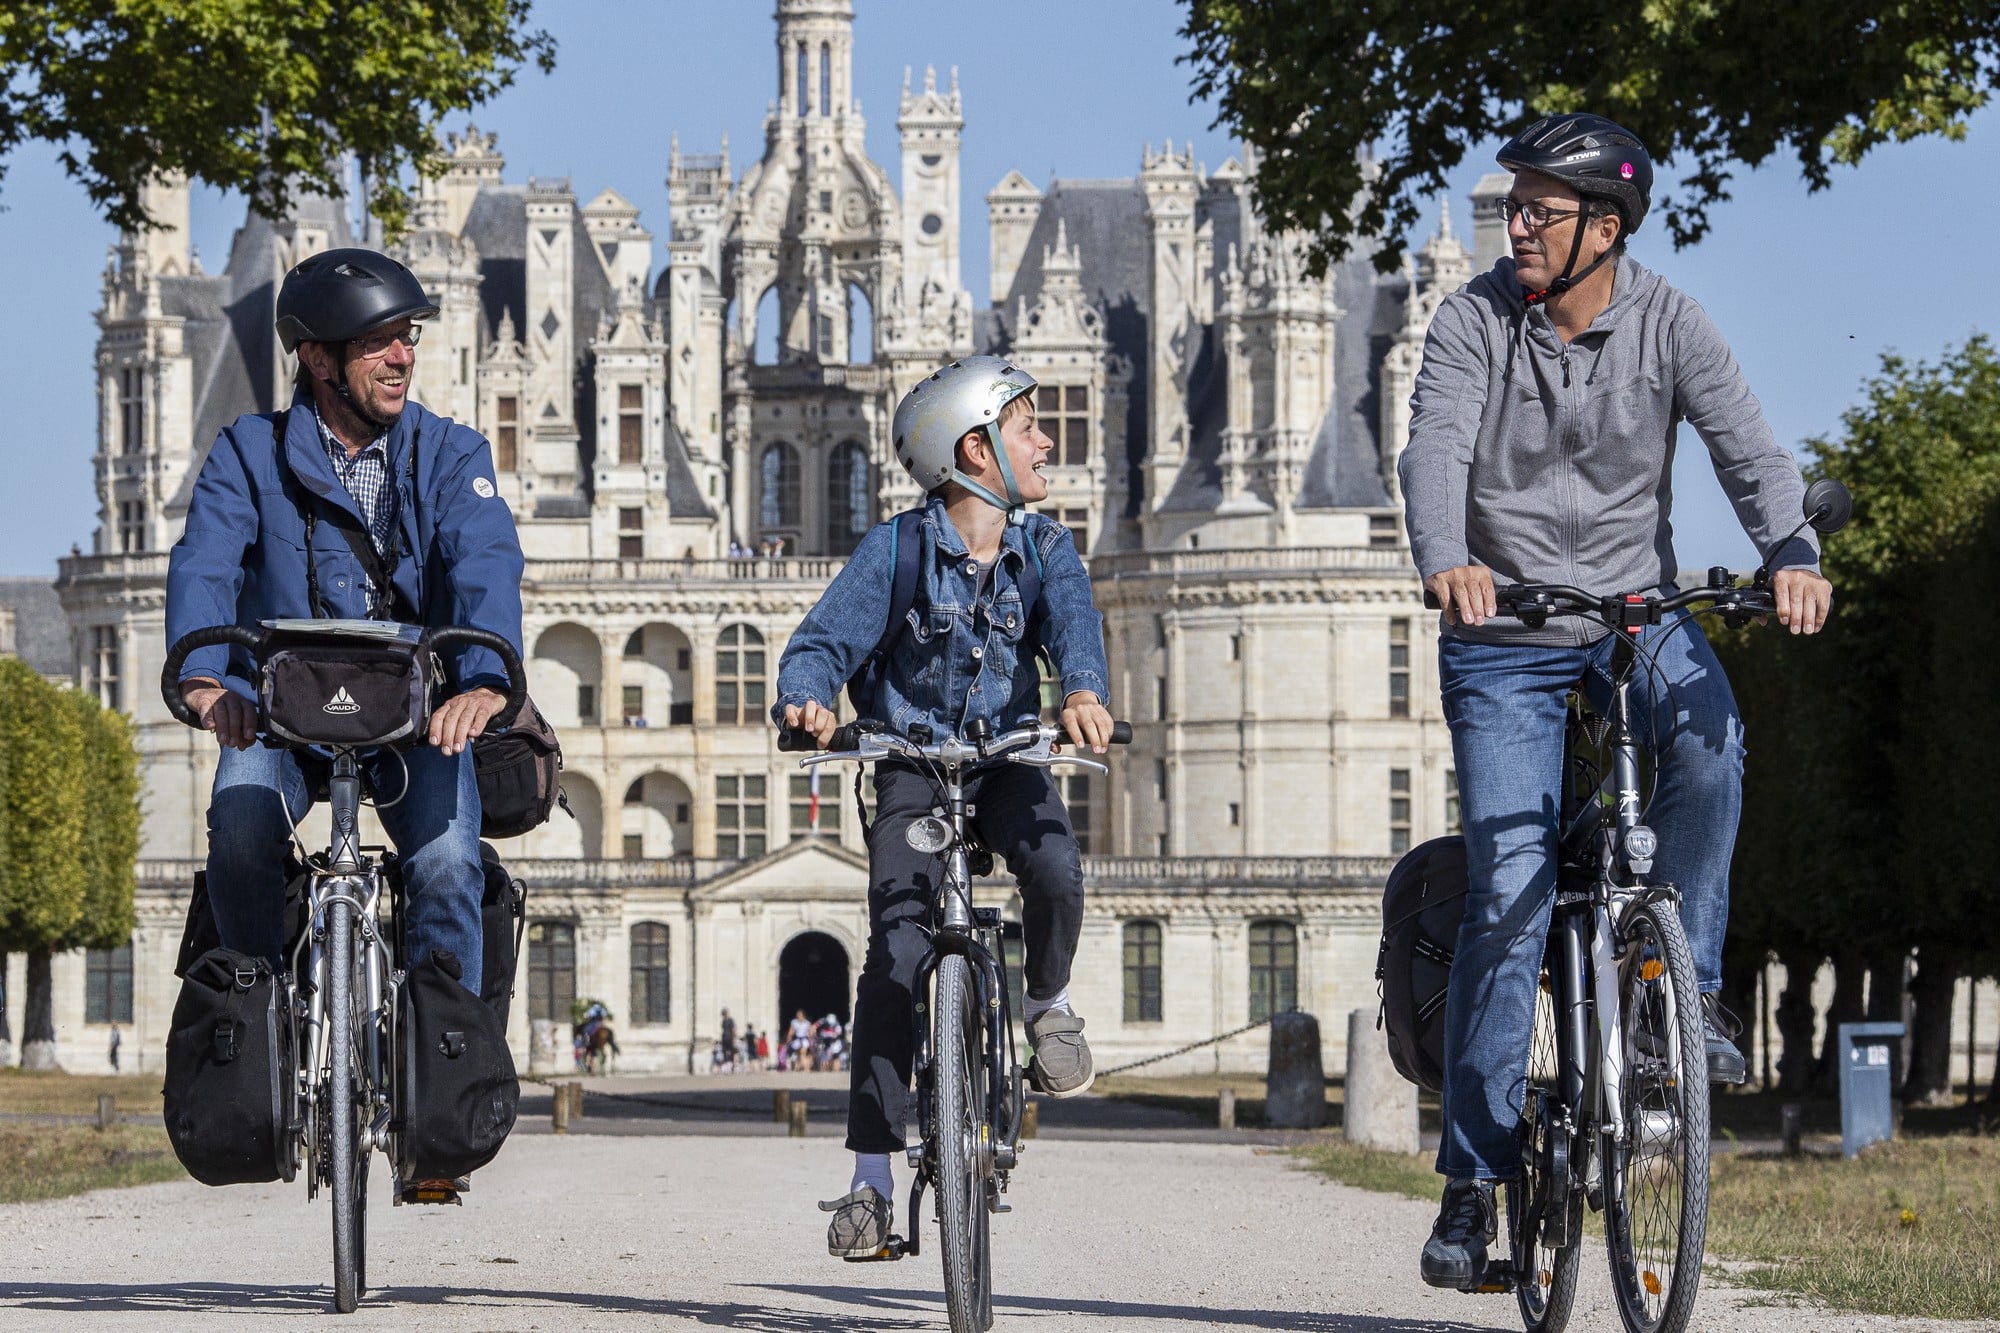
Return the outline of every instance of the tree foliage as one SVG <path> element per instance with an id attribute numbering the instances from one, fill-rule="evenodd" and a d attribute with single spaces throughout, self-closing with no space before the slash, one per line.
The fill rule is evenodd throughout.
<path id="1" fill-rule="evenodd" d="M 0 7 L 0 159 L 28 139 L 62 145 L 61 162 L 115 225 L 132 229 L 148 223 L 141 192 L 151 179 L 178 173 L 245 194 L 258 212 L 280 218 L 297 190 L 344 195 L 345 152 L 357 158 L 371 187 L 371 208 L 393 233 L 406 217 L 403 168 L 433 163 L 443 117 L 479 105 L 510 84 L 524 61 L 552 69 L 554 42 L 545 32 L 524 30 L 530 0 L 431 0 L 401 5 L 352 4 L 326 0 L 18 0 Z"/>
<path id="2" fill-rule="evenodd" d="M 1316 233 L 1315 265 L 1342 257 L 1358 238 L 1388 237 L 1377 264 L 1393 267 L 1423 198 L 1439 193 L 1471 147 L 1550 112 L 1592 110 L 1638 132 L 1658 161 L 1680 168 L 1679 194 L 1664 211 L 1677 246 L 1706 234 L 1711 206 L 1726 199 L 1733 169 L 1786 153 L 1796 159 L 1810 190 L 1826 188 L 1835 164 L 1853 164 L 1881 144 L 1935 134 L 1962 138 L 1968 115 L 1986 103 L 2000 75 L 2000 0 L 1910 0 L 1890 6 L 1850 0 L 1753 4 L 1720 0 L 1619 0 L 1586 6 L 1503 0 L 1477 5 L 1442 5 L 1391 0 L 1190 0 L 1185 35 L 1197 93 L 1217 99 L 1224 122 L 1264 156 L 1255 184 L 1259 205 L 1274 225 Z"/>
<path id="3" fill-rule="evenodd" d="M 129 942 L 135 923 L 135 882 L 140 830 L 138 759 L 129 722 L 120 712 L 105 708 L 85 692 L 70 690 L 57 692 L 63 704 L 76 714 L 85 742 L 78 760 L 85 788 L 83 857 L 85 870 L 83 904 L 75 926 L 59 947 L 116 950 Z"/>
<path id="4" fill-rule="evenodd" d="M 44 953 L 63 944 L 81 920 L 89 874 L 85 852 L 88 783 L 84 773 L 85 732 L 79 713 L 63 703 L 59 692 L 16 658 L 0 659 L 0 753 L 6 754 L 5 785 L 0 788 L 0 950 Z"/>

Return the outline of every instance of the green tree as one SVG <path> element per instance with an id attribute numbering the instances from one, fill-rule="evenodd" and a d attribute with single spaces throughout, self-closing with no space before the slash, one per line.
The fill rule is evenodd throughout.
<path id="1" fill-rule="evenodd" d="M 351 4 L 325 0 L 16 0 L 0 7 L 0 161 L 23 141 L 42 140 L 62 146 L 61 162 L 114 224 L 130 229 L 147 224 L 141 191 L 154 178 L 180 173 L 248 196 L 254 210 L 279 218 L 298 189 L 344 195 L 345 152 L 360 160 L 374 212 L 392 233 L 401 228 L 408 202 L 400 181 L 405 167 L 432 163 L 444 116 L 480 105 L 509 84 L 524 61 L 552 69 L 555 43 L 545 32 L 524 30 L 530 0 L 436 0 L 404 5 Z"/>
<path id="2" fill-rule="evenodd" d="M 129 944 L 135 922 L 135 883 L 140 834 L 138 759 L 129 722 L 120 712 L 102 706 L 86 692 L 58 691 L 61 701 L 75 714 L 85 740 L 82 761 L 85 786 L 84 899 L 75 925 L 59 947 L 108 950 Z"/>
<path id="3" fill-rule="evenodd" d="M 21 1062 L 28 1067 L 52 1064 L 54 1035 L 50 997 L 50 956 L 76 929 L 84 908 L 89 872 L 85 849 L 88 802 L 85 729 L 77 711 L 65 703 L 60 692 L 17 659 L 0 659 L 0 751 L 6 754 L 5 783 L 0 788 L 0 951 L 23 951 L 28 961 Z"/>
<path id="4" fill-rule="evenodd" d="M 1357 238 L 1385 237 L 1377 264 L 1392 269 L 1423 197 L 1437 194 L 1471 147 L 1550 112 L 1589 109 L 1638 132 L 1658 159 L 1682 167 L 1679 197 L 1665 209 L 1666 226 L 1680 246 L 1707 232 L 1710 206 L 1727 198 L 1733 165 L 1755 166 L 1782 152 L 1795 157 L 1811 190 L 1826 188 L 1834 165 L 1856 163 L 1874 146 L 1934 134 L 1962 138 L 1968 115 L 1987 101 L 2000 73 L 2000 0 L 1911 0 L 1891 6 L 1848 0 L 1754 4 L 1715 0 L 1622 0 L 1584 6 L 1517 0 L 1453 6 L 1385 0 L 1190 0 L 1185 35 L 1197 93 L 1218 99 L 1219 118 L 1263 155 L 1255 187 L 1260 208 L 1276 226 L 1316 233 L 1315 265 L 1344 256 Z"/>

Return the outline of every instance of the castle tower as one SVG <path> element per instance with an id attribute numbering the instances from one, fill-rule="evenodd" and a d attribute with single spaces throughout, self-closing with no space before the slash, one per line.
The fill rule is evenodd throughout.
<path id="1" fill-rule="evenodd" d="M 1011 170 L 986 196 L 989 216 L 990 272 L 989 300 L 996 305 L 1006 300 L 1026 251 L 1043 203 L 1043 192 L 1026 179 L 1018 170 Z"/>
<path id="2" fill-rule="evenodd" d="M 522 333 L 530 367 L 523 409 L 538 492 L 545 495 L 570 493 L 580 489 L 579 431 L 574 418 L 573 380 L 578 333 L 574 328 L 575 198 L 567 179 L 531 179 L 527 189 L 526 326 Z"/>
<path id="3" fill-rule="evenodd" d="M 732 188 L 726 135 L 719 154 L 682 154 L 676 134 L 671 144 L 668 179 L 672 231 L 667 248 L 667 267 L 658 292 L 658 319 L 664 324 L 667 341 L 668 395 L 674 421 L 687 446 L 704 494 L 718 495 L 722 456 L 724 332 L 725 303 L 720 282 L 723 214 Z"/>
<path id="4" fill-rule="evenodd" d="M 902 154 L 902 266 L 905 316 L 913 319 L 927 340 L 942 341 L 955 356 L 970 351 L 970 296 L 962 288 L 960 265 L 960 143 L 964 120 L 955 69 L 948 94 L 939 94 L 934 69 L 927 67 L 921 93 L 911 94 L 907 69 L 897 118 Z"/>
<path id="5" fill-rule="evenodd" d="M 1191 145 L 1185 155 L 1175 155 L 1170 139 L 1157 156 L 1147 147 L 1139 180 L 1146 198 L 1151 261 L 1149 279 L 1151 317 L 1148 328 L 1147 419 L 1151 436 L 1144 447 L 1144 508 L 1151 512 L 1168 492 L 1187 455 L 1189 428 L 1185 403 L 1189 362 L 1183 351 L 1189 345 L 1207 276 L 1197 270 L 1195 204 L 1199 184 Z"/>
<path id="6" fill-rule="evenodd" d="M 780 118 L 791 120 L 843 117 L 851 110 L 853 0 L 778 0 L 779 99 L 777 113 Z"/>

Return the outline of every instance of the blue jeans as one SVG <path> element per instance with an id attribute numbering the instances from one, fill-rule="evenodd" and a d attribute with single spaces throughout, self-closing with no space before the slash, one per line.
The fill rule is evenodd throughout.
<path id="1" fill-rule="evenodd" d="M 480 804 L 470 748 L 452 757 L 427 744 L 401 752 L 409 770 L 409 789 L 402 799 L 387 805 L 404 786 L 403 769 L 391 753 L 376 753 L 361 762 L 368 788 L 382 795 L 381 822 L 400 854 L 405 886 L 406 942 L 410 959 L 421 959 L 434 949 L 450 950 L 460 962 L 462 983 L 477 995 L 482 979 Z M 222 945 L 282 964 L 284 864 L 290 829 L 284 809 L 289 806 L 309 851 L 325 848 L 325 832 L 305 825 L 311 806 L 298 762 L 290 751 L 256 745 L 247 750 L 222 749 L 208 814 L 209 852 L 206 881 Z"/>
<path id="2" fill-rule="evenodd" d="M 1481 644 L 1446 634 L 1439 649 L 1443 707 L 1453 740 L 1469 874 L 1467 907 L 1452 966 L 1447 1006 L 1442 1138 L 1436 1169 L 1451 1178 L 1508 1179 L 1518 1175 L 1521 1157 L 1515 1129 L 1522 1109 L 1538 978 L 1553 904 L 1567 693 L 1580 685 L 1598 709 L 1609 705 L 1612 635 L 1586 647 Z M 1742 729 L 1732 691 L 1707 639 L 1678 615 L 1642 633 L 1641 648 L 1658 653 L 1657 672 L 1648 672 L 1643 657 L 1631 694 L 1633 731 L 1655 758 L 1657 778 L 1645 819 L 1661 838 L 1652 877 L 1677 885 L 1701 991 L 1719 991 L 1728 906 L 1728 873 L 1741 805 Z"/>

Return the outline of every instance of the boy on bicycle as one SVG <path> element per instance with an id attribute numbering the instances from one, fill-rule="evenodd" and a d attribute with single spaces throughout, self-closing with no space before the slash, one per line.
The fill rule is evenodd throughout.
<path id="1" fill-rule="evenodd" d="M 918 727 L 967 739 L 982 721 L 996 735 L 1037 719 L 1041 703 L 1037 648 L 1049 653 L 1062 689 L 1062 724 L 1072 740 L 1102 754 L 1111 738 L 1106 659 L 1088 574 L 1065 527 L 1024 507 L 1049 493 L 1044 473 L 1053 444 L 1035 420 L 1032 377 L 997 356 L 974 356 L 950 364 L 917 385 L 900 403 L 891 426 L 897 458 L 925 491 L 916 603 L 884 657 L 872 713 L 899 733 Z M 876 818 L 870 832 L 870 941 L 856 992 L 847 1147 L 856 1155 L 849 1193 L 830 1203 L 829 1250 L 838 1258 L 873 1256 L 886 1244 L 892 1217 L 891 1153 L 901 1152 L 912 1071 L 912 987 L 927 944 L 923 928 L 943 867 L 942 857 L 910 849 L 904 833 L 935 801 L 929 779 L 911 766 L 884 762 L 875 770 Z M 1033 1086 L 1052 1097 L 1078 1096 L 1093 1081 L 1092 1057 L 1066 993 L 1082 917 L 1081 857 L 1064 802 L 1046 770 L 1005 763 L 971 777 L 966 787 L 981 840 L 1004 858 L 1021 886 L 1026 957 L 1024 1009 Z M 781 659 L 774 721 L 830 741 L 837 695 L 882 640 L 891 605 L 896 558 L 893 523 L 874 527 L 792 636 Z M 1038 605 L 1022 606 L 1021 571 L 1029 560 L 1041 571 Z"/>

